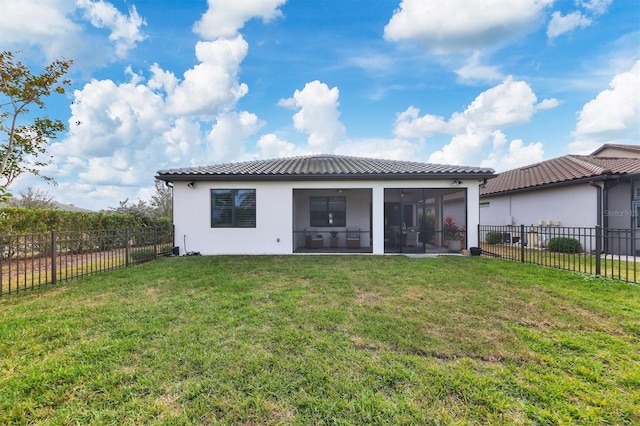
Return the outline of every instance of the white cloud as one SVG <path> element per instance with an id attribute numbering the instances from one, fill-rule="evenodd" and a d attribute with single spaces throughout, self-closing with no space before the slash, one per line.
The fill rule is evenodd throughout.
<path id="1" fill-rule="evenodd" d="M 416 161 L 420 151 L 423 147 L 423 143 L 415 143 L 405 140 L 397 138 L 391 139 L 370 139 L 352 140 L 347 141 L 336 148 L 335 153 L 339 155 L 373 158 L 378 158 L 395 160 Z"/>
<path id="2" fill-rule="evenodd" d="M 113 5 L 102 0 L 95 1 L 89 0 L 77 0 L 77 4 L 78 8 L 84 11 L 85 16 L 95 28 L 108 28 L 111 32 L 108 39 L 115 43 L 117 56 L 123 58 L 127 55 L 128 51 L 134 48 L 138 42 L 143 41 L 146 37 L 141 31 L 141 27 L 147 24 L 145 20 L 139 16 L 134 5 L 129 10 L 129 15 L 126 16 L 118 11 Z"/>
<path id="3" fill-rule="evenodd" d="M 519 139 L 513 140 L 507 145 L 507 138 L 501 131 L 497 130 L 492 134 L 493 138 L 493 149 L 488 158 L 482 161 L 481 167 L 489 167 L 493 168 L 498 172 L 516 168 L 542 161 L 544 158 L 544 151 L 542 142 L 538 142 L 525 145 L 523 141 Z"/>
<path id="4" fill-rule="evenodd" d="M 147 38 L 140 29 L 145 25 L 145 21 L 137 12 L 135 7 L 131 7 L 127 16 L 110 3 L 103 0 L 0 0 L 0 50 L 27 50 L 30 56 L 38 56 L 42 54 L 49 60 L 61 57 L 73 58 L 77 64 L 102 66 L 106 57 L 110 58 L 115 57 L 122 58 L 140 42 Z M 96 28 L 106 28 L 110 30 L 108 38 L 112 43 L 105 43 L 103 36 L 88 32 L 85 27 L 86 21 Z"/>
<path id="5" fill-rule="evenodd" d="M 305 155 L 305 151 L 299 148 L 294 144 L 281 139 L 275 133 L 269 133 L 260 137 L 257 143 L 257 147 L 259 151 L 259 158 L 278 158 Z"/>
<path id="6" fill-rule="evenodd" d="M 427 114 L 421 117 L 419 115 L 420 109 L 411 106 L 402 113 L 397 114 L 394 130 L 395 137 L 404 138 L 420 138 L 445 131 L 446 127 L 446 122 L 444 118 Z"/>
<path id="7" fill-rule="evenodd" d="M 162 133 L 159 139 L 164 145 L 164 156 L 169 163 L 174 164 L 180 164 L 180 161 L 189 157 L 191 153 L 198 152 L 201 143 L 202 137 L 201 127 L 199 122 L 186 118 L 177 118 L 174 122 L 171 128 Z"/>
<path id="8" fill-rule="evenodd" d="M 218 38 L 230 38 L 235 37 L 246 22 L 255 17 L 260 18 L 266 23 L 282 15 L 281 11 L 278 8 L 286 2 L 286 0 L 208 0 L 208 9 L 202 16 L 200 20 L 196 22 L 193 28 L 197 34 L 208 40 L 214 40 Z"/>
<path id="9" fill-rule="evenodd" d="M 507 0 L 496 2 L 488 2 L 461 0 L 437 0 L 425 1 L 403 0 L 384 29 L 385 40 L 394 41 L 413 40 L 425 46 L 430 52 L 438 54 L 457 52 L 467 52 L 504 43 L 526 32 L 540 20 L 546 6 L 554 2 L 550 0 Z"/>
<path id="10" fill-rule="evenodd" d="M 292 98 L 279 100 L 279 105 L 290 109 L 300 109 L 293 117 L 293 121 L 295 129 L 308 135 L 309 148 L 312 152 L 323 153 L 331 152 L 336 144 L 345 135 L 345 127 L 339 119 L 340 113 L 338 109 L 339 105 L 339 91 L 337 87 L 329 89 L 327 85 L 316 80 L 306 84 L 302 90 L 296 89 Z"/>
<path id="11" fill-rule="evenodd" d="M 579 113 L 575 131 L 573 132 L 574 140 L 569 146 L 572 150 L 584 153 L 592 151 L 603 143 L 609 142 L 626 143 L 637 143 L 640 138 L 640 100 L 637 95 L 640 91 L 640 61 L 637 61 L 629 71 L 616 75 L 609 84 L 610 88 L 602 91 L 593 99 L 585 104 Z"/>
<path id="12" fill-rule="evenodd" d="M 536 105 L 536 109 L 538 110 L 542 110 L 551 109 L 556 107 L 561 104 L 560 103 L 557 99 L 553 98 L 548 98 L 550 99 L 545 99 Z"/>
<path id="13" fill-rule="evenodd" d="M 45 2 L 38 0 L 0 0 L 0 46 L 0 50 L 10 49 L 15 50 L 36 45 L 41 47 L 48 60 L 65 54 L 69 57 L 69 51 L 76 51 L 65 47 L 71 46 L 82 26 L 70 19 L 75 8 L 74 0 L 53 0 Z"/>
<path id="14" fill-rule="evenodd" d="M 196 114 L 206 118 L 211 118 L 217 114 L 233 107 L 239 99 L 248 93 L 247 85 L 238 81 L 239 68 L 248 51 L 248 43 L 239 35 L 233 39 L 221 39 L 211 42 L 197 42 L 196 47 L 196 56 L 200 63 L 184 73 L 184 78 L 175 88 L 168 101 L 168 107 L 174 114 Z"/>
<path id="15" fill-rule="evenodd" d="M 207 137 L 208 148 L 204 158 L 211 160 L 216 163 L 226 162 L 240 157 L 245 151 L 245 142 L 248 137 L 256 133 L 265 123 L 254 114 L 244 111 L 239 112 L 228 112 L 218 115 L 216 123 Z"/>
<path id="16" fill-rule="evenodd" d="M 74 92 L 69 123 L 70 131 L 65 139 L 52 144 L 50 151 L 54 157 L 54 174 L 65 180 L 79 179 L 88 185 L 85 189 L 104 202 L 105 193 L 97 193 L 100 186 L 121 185 L 127 189 L 112 193 L 110 204 L 117 205 L 117 201 L 139 193 L 139 188 L 150 185 L 153 174 L 157 169 L 222 160 L 235 159 L 243 155 L 244 139 L 258 131 L 264 124 L 256 115 L 245 111 L 236 112 L 236 102 L 248 89 L 238 81 L 238 66 L 246 54 L 247 44 L 240 36 L 234 39 L 197 43 L 196 52 L 199 63 L 185 72 L 182 79 L 154 64 L 149 69 L 149 79 L 126 68 L 129 81 L 120 83 L 109 80 L 93 80 Z"/>
<path id="17" fill-rule="evenodd" d="M 534 112 L 537 99 L 530 86 L 525 81 L 514 81 L 510 75 L 500 84 L 481 93 L 474 100 L 463 113 L 453 113 L 450 122 L 457 129 L 466 128 L 471 125 L 475 127 L 493 129 L 501 127 L 524 123 L 530 120 Z"/>
<path id="18" fill-rule="evenodd" d="M 459 78 L 464 82 L 493 82 L 501 80 L 503 76 L 496 66 L 481 65 L 480 60 L 480 51 L 475 51 L 464 66 L 455 71 Z"/>
<path id="19" fill-rule="evenodd" d="M 606 13 L 613 0 L 578 0 L 577 4 L 595 15 L 601 15 Z"/>
<path id="20" fill-rule="evenodd" d="M 490 143 L 493 134 L 494 140 L 494 150 L 500 148 L 495 145 L 497 132 L 503 128 L 528 122 L 537 110 L 554 107 L 558 102 L 554 99 L 547 99 L 537 104 L 537 98 L 529 85 L 523 81 L 515 81 L 509 76 L 501 83 L 481 93 L 461 112 L 454 112 L 448 120 L 442 117 L 426 114 L 420 117 L 418 108 L 412 107 L 397 115 L 394 130 L 395 136 L 399 138 L 420 139 L 439 134 L 447 134 L 452 135 L 450 142 L 430 155 L 428 162 L 448 164 L 477 164 Z M 516 142 L 507 156 L 498 150 L 493 158 L 503 158 L 508 162 L 517 163 L 518 151 L 532 150 L 535 145 L 530 146 L 520 145 Z"/>
<path id="21" fill-rule="evenodd" d="M 552 14 L 552 18 L 548 25 L 547 32 L 547 36 L 550 38 L 554 38 L 578 28 L 583 28 L 592 24 L 592 20 L 585 16 L 580 11 L 575 11 L 564 16 L 559 12 L 557 11 Z"/>

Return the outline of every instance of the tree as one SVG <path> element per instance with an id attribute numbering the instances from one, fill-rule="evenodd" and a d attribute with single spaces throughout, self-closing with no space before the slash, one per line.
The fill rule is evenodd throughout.
<path id="1" fill-rule="evenodd" d="M 118 208 L 110 208 L 111 211 L 123 214 L 129 214 L 138 217 L 144 225 L 152 225 L 164 221 L 172 222 L 172 193 L 170 188 L 164 185 L 164 182 L 159 181 L 155 181 L 155 187 L 156 191 L 152 196 L 149 202 L 139 199 L 135 202 L 132 202 L 128 199 L 119 202 Z"/>
<path id="2" fill-rule="evenodd" d="M 20 61 L 14 60 L 13 52 L 3 51 L 0 55 L 0 134 L 0 200 L 10 196 L 7 189 L 16 178 L 25 172 L 40 176 L 51 182 L 52 178 L 40 175 L 40 169 L 51 163 L 51 158 L 43 159 L 49 141 L 56 138 L 58 133 L 67 129 L 62 121 L 44 116 L 31 117 L 29 107 L 34 105 L 41 109 L 45 108 L 44 99 L 54 93 L 65 94 L 65 86 L 70 85 L 70 80 L 63 78 L 73 62 L 72 60 L 55 60 L 43 69 L 41 74 L 35 75 Z M 28 124 L 21 124 L 20 118 L 29 115 Z"/>
<path id="3" fill-rule="evenodd" d="M 20 192 L 20 198 L 16 199 L 14 198 L 10 201 L 10 205 L 26 208 L 35 209 L 57 209 L 57 203 L 52 198 L 47 191 L 45 191 L 28 187 L 27 189 Z"/>
<path id="4" fill-rule="evenodd" d="M 152 196 L 150 203 L 155 210 L 155 214 L 158 219 L 163 218 L 170 220 L 172 219 L 172 189 L 163 182 L 156 179 L 155 184 L 156 193 Z"/>

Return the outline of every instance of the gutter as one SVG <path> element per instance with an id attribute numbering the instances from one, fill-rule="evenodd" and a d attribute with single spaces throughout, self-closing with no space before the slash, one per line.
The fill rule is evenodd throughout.
<path id="1" fill-rule="evenodd" d="M 491 173 L 480 173 L 454 173 L 440 174 L 436 173 L 428 174 L 356 174 L 349 175 L 339 174 L 294 175 L 294 174 L 255 175 L 227 174 L 214 175 L 200 174 L 190 174 L 156 175 L 154 179 L 171 182 L 186 181 L 255 181 L 261 182 L 270 181 L 351 181 L 356 180 L 360 181 L 365 180 L 413 180 L 470 179 L 477 180 L 481 182 L 485 179 L 496 177 Z"/>

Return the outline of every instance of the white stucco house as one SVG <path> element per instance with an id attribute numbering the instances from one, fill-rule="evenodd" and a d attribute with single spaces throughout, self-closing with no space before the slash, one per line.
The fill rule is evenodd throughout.
<path id="1" fill-rule="evenodd" d="M 480 185 L 495 174 L 493 169 L 331 155 L 312 156 L 253 161 L 158 171 L 156 178 L 173 186 L 175 242 L 181 253 L 196 252 L 207 255 L 224 254 L 281 254 L 335 252 L 362 252 L 378 254 L 405 252 L 419 253 L 441 250 L 445 241 L 442 224 L 445 217 L 450 216 L 464 232 L 463 247 L 477 245 L 478 235 Z"/>
<path id="2" fill-rule="evenodd" d="M 640 163 L 640 145 L 605 144 L 589 155 L 567 155 L 501 173 L 481 188 L 480 199 L 480 224 L 485 225 L 506 226 L 519 225 L 547 227 L 600 227 L 610 231 L 604 242 L 604 251 L 628 254 L 637 254 L 640 247 Z"/>

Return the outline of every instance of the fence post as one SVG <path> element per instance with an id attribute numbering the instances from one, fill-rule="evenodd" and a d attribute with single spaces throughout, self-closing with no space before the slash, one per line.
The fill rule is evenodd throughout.
<path id="1" fill-rule="evenodd" d="M 154 225 L 153 230 L 154 251 L 154 259 L 157 259 L 158 257 L 158 238 L 157 225 Z"/>
<path id="2" fill-rule="evenodd" d="M 129 264 L 129 227 L 125 228 L 125 266 L 127 267 L 131 266 Z"/>
<path id="3" fill-rule="evenodd" d="M 602 230 L 600 226 L 596 225 L 595 229 L 596 235 L 596 275 L 601 275 L 601 263 L 602 241 Z"/>
<path id="4" fill-rule="evenodd" d="M 520 247 L 521 263 L 525 263 L 525 247 L 524 242 L 525 228 L 524 224 L 520 224 Z"/>
<path id="5" fill-rule="evenodd" d="M 57 256 L 56 249 L 57 244 L 56 241 L 56 234 L 54 230 L 52 230 L 51 233 L 51 269 L 52 283 L 54 286 L 57 282 L 57 275 L 56 254 Z"/>

